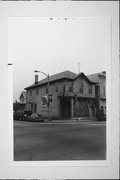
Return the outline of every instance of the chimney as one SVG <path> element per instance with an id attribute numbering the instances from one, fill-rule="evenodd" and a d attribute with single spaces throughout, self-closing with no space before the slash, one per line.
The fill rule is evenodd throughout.
<path id="1" fill-rule="evenodd" d="M 35 75 L 35 84 L 39 83 L 38 82 L 38 75 Z"/>

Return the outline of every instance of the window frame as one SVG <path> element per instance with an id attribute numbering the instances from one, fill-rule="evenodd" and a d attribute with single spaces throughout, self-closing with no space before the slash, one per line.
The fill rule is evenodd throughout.
<path id="1" fill-rule="evenodd" d="M 73 92 L 73 84 L 71 83 L 69 87 L 69 92 Z"/>
<path id="2" fill-rule="evenodd" d="M 36 91 L 36 95 L 39 95 L 39 91 L 37 87 Z"/>
<path id="3" fill-rule="evenodd" d="M 93 89 L 92 85 L 89 85 L 88 89 L 88 93 L 91 94 L 93 94 Z"/>
<path id="4" fill-rule="evenodd" d="M 32 96 L 32 88 L 30 91 L 30 96 Z"/>
<path id="5" fill-rule="evenodd" d="M 60 91 L 58 89 L 58 83 L 56 83 L 55 86 L 55 92 L 56 92 Z"/>
<path id="6" fill-rule="evenodd" d="M 82 93 L 83 93 L 83 84 L 84 83 L 80 82 L 79 87 L 79 92 Z"/>

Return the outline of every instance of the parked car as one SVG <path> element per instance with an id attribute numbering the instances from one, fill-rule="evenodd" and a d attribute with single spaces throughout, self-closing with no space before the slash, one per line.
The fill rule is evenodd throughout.
<path id="1" fill-rule="evenodd" d="M 29 117 L 32 113 L 32 111 L 24 110 L 19 110 L 15 112 L 14 113 L 14 120 L 27 120 L 28 119 L 28 115 Z"/>
<path id="2" fill-rule="evenodd" d="M 28 120 L 32 122 L 44 122 L 44 119 L 43 118 L 40 114 L 34 113 L 32 114 L 29 116 L 28 115 Z"/>
<path id="3" fill-rule="evenodd" d="M 32 111 L 28 110 L 24 110 L 24 120 L 28 120 L 28 118 L 32 113 Z"/>
<path id="4" fill-rule="evenodd" d="M 97 119 L 100 121 L 106 121 L 106 115 L 104 113 L 103 109 L 99 109 L 101 110 L 97 110 L 96 115 Z"/>
<path id="5" fill-rule="evenodd" d="M 14 112 L 14 120 L 23 120 L 24 118 L 24 110 L 16 110 L 18 111 Z"/>

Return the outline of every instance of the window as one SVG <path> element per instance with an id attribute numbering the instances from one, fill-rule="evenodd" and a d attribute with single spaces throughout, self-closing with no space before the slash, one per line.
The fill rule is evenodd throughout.
<path id="1" fill-rule="evenodd" d="M 55 91 L 58 92 L 58 83 L 56 83 L 55 86 Z"/>
<path id="2" fill-rule="evenodd" d="M 80 93 L 83 93 L 83 83 L 80 83 Z"/>
<path id="3" fill-rule="evenodd" d="M 105 96 L 105 86 L 103 86 L 103 96 Z"/>
<path id="4" fill-rule="evenodd" d="M 63 92 L 64 94 L 66 90 L 66 86 L 64 85 L 63 85 Z"/>
<path id="5" fill-rule="evenodd" d="M 33 113 L 33 103 L 31 103 L 31 110 Z"/>
<path id="6" fill-rule="evenodd" d="M 73 92 L 73 86 L 71 82 L 71 85 L 69 87 L 69 91 L 72 92 Z"/>
<path id="7" fill-rule="evenodd" d="M 46 86 L 46 92 L 48 95 L 48 86 Z"/>
<path id="8" fill-rule="evenodd" d="M 32 90 L 30 90 L 30 96 L 32 96 Z"/>
<path id="9" fill-rule="evenodd" d="M 37 111 L 37 104 L 35 102 L 34 109 L 35 114 Z"/>
<path id="10" fill-rule="evenodd" d="M 92 85 L 89 85 L 88 93 L 91 94 L 92 94 Z"/>
<path id="11" fill-rule="evenodd" d="M 38 95 L 38 89 L 36 89 L 36 95 Z"/>

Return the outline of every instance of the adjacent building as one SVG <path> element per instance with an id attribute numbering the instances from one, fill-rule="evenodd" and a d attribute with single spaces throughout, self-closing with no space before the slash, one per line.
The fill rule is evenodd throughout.
<path id="1" fill-rule="evenodd" d="M 26 92 L 24 91 L 22 91 L 19 98 L 20 102 L 21 103 L 26 104 Z"/>
<path id="2" fill-rule="evenodd" d="M 96 83 L 95 88 L 96 105 L 96 109 L 99 109 L 97 110 L 101 109 L 105 112 L 103 113 L 106 114 L 106 73 L 104 70 L 103 72 L 89 75 L 87 77 L 92 81 Z"/>
<path id="3" fill-rule="evenodd" d="M 26 105 L 26 92 L 24 91 L 22 91 L 19 98 L 19 102 L 17 101 L 16 100 L 13 104 L 13 108 L 14 112 L 18 111 L 19 110 L 24 110 Z"/>
<path id="4" fill-rule="evenodd" d="M 70 71 L 65 71 L 60 73 L 50 76 L 49 81 L 49 115 L 53 118 L 66 118 L 87 117 L 94 117 L 96 113 L 96 109 L 100 107 L 101 106 L 105 106 L 105 92 L 103 80 L 102 74 L 97 76 L 101 79 L 97 81 L 94 79 L 92 80 L 93 75 L 87 77 L 84 73 L 76 74 Z M 43 116 L 47 116 L 48 110 L 48 79 L 46 78 L 40 81 L 38 81 L 38 75 L 36 75 L 34 84 L 25 88 L 26 92 L 26 108 L 27 110 L 31 110 L 33 113 L 37 113 L 43 115 Z M 101 88 L 104 92 L 102 95 L 101 92 Z M 102 84 L 103 87 L 102 88 L 101 85 Z"/>

